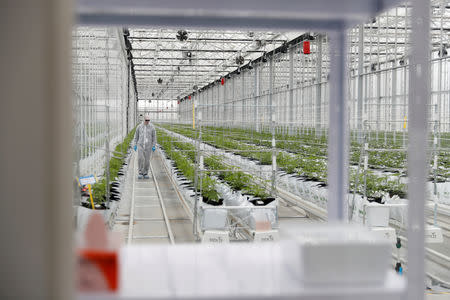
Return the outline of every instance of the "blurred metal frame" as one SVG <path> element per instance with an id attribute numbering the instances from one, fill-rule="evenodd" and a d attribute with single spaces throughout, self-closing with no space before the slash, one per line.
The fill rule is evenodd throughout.
<path id="1" fill-rule="evenodd" d="M 226 2 L 201 0 L 175 1 L 177 0 L 153 1 L 131 0 L 133 1 L 78 0 L 77 5 L 78 21 L 84 24 L 135 25 L 175 27 L 180 26 L 225 28 L 292 29 L 303 29 L 333 32 L 332 36 L 341 54 L 335 52 L 332 56 L 330 93 L 331 97 L 330 101 L 336 104 L 334 108 L 330 107 L 330 129 L 329 166 L 330 194 L 333 198 L 329 203 L 329 220 L 344 220 L 346 212 L 344 205 L 345 187 L 347 183 L 348 163 L 347 151 L 348 141 L 347 116 L 345 92 L 346 71 L 345 56 L 346 46 L 345 29 L 364 22 L 388 8 L 400 4 L 401 1 L 391 0 L 382 1 L 336 0 L 299 1 L 287 0 L 274 1 L 270 0 L 255 1 L 231 0 Z M 411 76 L 411 89 L 409 104 L 410 121 L 409 129 L 411 136 L 409 151 L 409 175 L 413 179 L 409 187 L 411 205 L 409 209 L 409 215 L 417 219 L 410 221 L 409 237 L 410 241 L 409 248 L 414 249 L 411 253 L 408 276 L 409 282 L 409 299 L 424 299 L 423 279 L 424 275 L 423 255 L 424 247 L 423 232 L 424 210 L 423 211 L 425 184 L 424 168 L 426 160 L 425 150 L 426 138 L 426 105 L 430 88 L 423 78 L 429 73 L 428 49 L 422 45 L 428 45 L 430 1 L 414 0 L 413 5 L 414 16 L 418 16 L 413 23 L 413 39 L 411 72 L 415 71 L 415 76 Z M 416 71 L 419 65 L 421 72 Z"/>

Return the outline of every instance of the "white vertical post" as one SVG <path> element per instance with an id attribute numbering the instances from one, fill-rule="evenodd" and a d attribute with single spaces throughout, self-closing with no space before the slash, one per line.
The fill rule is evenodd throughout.
<path id="1" fill-rule="evenodd" d="M 317 61 L 316 84 L 316 92 L 315 115 L 315 131 L 316 136 L 321 135 L 322 125 L 321 113 L 322 97 L 322 63 L 323 59 L 322 48 L 322 43 L 323 37 L 321 33 L 317 39 Z"/>
<path id="2" fill-rule="evenodd" d="M 359 27 L 358 51 L 358 76 L 357 80 L 358 84 L 357 105 L 357 132 L 358 142 L 362 143 L 363 139 L 363 134 L 362 136 L 363 128 L 363 76 L 364 54 L 364 26 L 362 23 Z"/>
<path id="3" fill-rule="evenodd" d="M 395 60 L 392 64 L 392 95 L 391 116 L 391 122 L 393 122 L 393 126 L 391 126 L 390 130 L 393 131 L 393 137 L 394 145 L 396 142 L 397 134 L 397 125 L 398 127 L 397 118 L 397 105 L 398 107 L 397 100 L 397 73 L 398 69 L 395 66 L 396 61 Z"/>
<path id="4" fill-rule="evenodd" d="M 2 235 L 0 250 L 2 279 L 0 285 L 1 299 L 73 299 L 73 238 L 72 183 L 72 138 L 71 79 L 72 29 L 71 1 L 61 0 L 7 1 L 0 11 L 2 22 L 0 32 L 3 39 L 0 58 L 0 89 L 2 93 L 0 104 L 0 137 L 2 144 L 0 151 L 0 188 L 2 192 L 2 208 L 0 212 L 0 224 Z"/>
<path id="5" fill-rule="evenodd" d="M 294 53 L 295 49 L 292 45 L 289 49 L 289 92 L 288 90 L 289 96 L 288 112 L 289 116 L 288 118 L 289 124 L 288 126 L 289 130 L 289 135 L 293 135 L 294 110 Z"/>
<path id="6" fill-rule="evenodd" d="M 412 44 L 410 60 L 410 65 L 408 115 L 408 134 L 409 138 L 408 153 L 408 175 L 409 179 L 408 188 L 408 276 L 407 300 L 423 300 L 425 289 L 425 263 L 424 234 L 424 206 L 426 197 L 425 186 L 428 170 L 427 159 L 427 130 L 428 126 L 427 119 L 430 94 L 430 71 L 429 66 L 430 46 L 429 42 L 430 18 L 430 1 L 418 0 L 413 0 L 411 22 L 412 29 L 410 37 Z"/>
<path id="7" fill-rule="evenodd" d="M 347 54 L 347 34 L 345 30 L 330 32 L 330 92 L 329 115 L 328 165 L 328 182 L 329 186 L 328 195 L 328 221 L 342 221 L 347 220 L 347 205 L 346 196 L 348 185 L 348 130 L 347 117 L 348 119 L 346 86 L 347 84 L 347 66 L 346 62 Z"/>
<path id="8" fill-rule="evenodd" d="M 254 86 L 255 90 L 254 91 L 255 96 L 254 97 L 254 121 L 256 125 L 255 129 L 256 129 L 257 132 L 260 132 L 259 115 L 259 109 L 258 104 L 260 100 L 259 98 L 260 94 L 260 69 L 258 65 L 254 65 L 254 73 L 255 71 L 254 78 L 255 81 Z"/>
<path id="9" fill-rule="evenodd" d="M 231 85 L 232 90 L 230 99 L 229 99 L 227 104 L 228 108 L 228 114 L 231 115 L 231 120 L 232 121 L 228 123 L 233 127 L 235 126 L 235 122 L 237 121 L 235 114 L 235 109 L 236 89 L 236 82 L 238 78 L 237 76 L 236 76 L 232 78 L 232 87 Z M 230 118 L 230 117 L 228 118 L 229 120 Z"/>
<path id="10" fill-rule="evenodd" d="M 241 127 L 246 128 L 247 128 L 246 118 L 247 110 L 247 103 L 245 93 L 245 71 L 242 71 L 241 76 L 241 100 L 242 104 L 241 117 L 241 123 L 242 121 Z"/>

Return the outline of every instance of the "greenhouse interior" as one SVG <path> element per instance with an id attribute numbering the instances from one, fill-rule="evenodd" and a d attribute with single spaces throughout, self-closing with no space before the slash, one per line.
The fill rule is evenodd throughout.
<path id="1" fill-rule="evenodd" d="M 2 50 L 2 86 L 6 93 L 2 109 L 2 136 L 6 146 L 2 153 L 2 191 L 6 189 L 2 227 L 13 229 L 5 235 L 5 274 L 13 274 L 0 289 L 1 299 L 285 299 L 450 299 L 450 53 L 450 3 L 444 0 L 380 1 L 371 0 L 269 1 L 233 1 L 225 3 L 192 0 L 178 1 L 61 1 L 40 0 L 25 6 L 11 4 L 6 10 L 6 48 Z M 26 13 L 36 24 L 36 35 L 15 20 Z M 17 35 L 26 42 L 13 43 Z"/>

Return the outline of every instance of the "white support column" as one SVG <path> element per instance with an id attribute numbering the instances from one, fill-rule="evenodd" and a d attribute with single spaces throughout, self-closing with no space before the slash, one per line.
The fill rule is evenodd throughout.
<path id="1" fill-rule="evenodd" d="M 427 121 L 430 98 L 430 67 L 429 63 L 430 53 L 430 1 L 420 0 L 413 0 L 411 22 L 412 29 L 410 39 L 412 44 L 410 60 L 409 94 L 408 111 L 408 134 L 409 138 L 408 153 L 408 234 L 408 269 L 407 276 L 408 280 L 407 299 L 412 300 L 423 300 L 425 289 L 425 250 L 424 246 L 425 201 L 426 197 L 425 188 L 428 170 L 427 159 L 427 133 L 428 125 Z"/>
<path id="2" fill-rule="evenodd" d="M 347 220 L 347 206 L 346 195 L 348 187 L 348 131 L 347 88 L 347 66 L 346 62 L 347 54 L 347 34 L 345 30 L 330 33 L 330 92 L 329 115 L 328 165 L 328 182 L 329 186 L 328 195 L 328 221 L 342 221 Z"/>
<path id="3" fill-rule="evenodd" d="M 230 84 L 228 79 L 222 87 L 222 92 L 223 90 L 222 97 L 222 101 L 221 101 L 223 109 L 223 113 L 221 114 L 222 118 L 222 121 L 220 126 L 223 127 L 226 125 L 229 126 L 228 107 L 227 98 L 228 96 L 227 89 Z"/>
<path id="4" fill-rule="evenodd" d="M 358 84 L 357 105 L 357 128 L 358 140 L 361 144 L 363 138 L 362 134 L 363 130 L 363 76 L 364 54 L 364 26 L 363 24 L 359 26 L 358 52 L 358 76 L 357 80 Z"/>
<path id="5" fill-rule="evenodd" d="M 254 85 L 255 90 L 254 91 L 255 96 L 254 97 L 254 121 L 256 126 L 255 128 L 257 132 L 260 132 L 259 115 L 259 109 L 258 104 L 260 101 L 259 96 L 260 98 L 260 69 L 258 65 L 255 65 L 254 68 L 255 72 L 254 77 L 255 82 Z"/>
<path id="6" fill-rule="evenodd" d="M 220 84 L 216 86 L 217 92 L 217 99 L 216 104 L 217 104 L 215 108 L 216 110 L 216 119 L 215 117 L 216 123 L 217 125 L 215 126 L 219 126 L 222 124 L 219 122 L 220 114 L 220 88 L 225 88 L 225 86 L 221 86 Z"/>
<path id="7" fill-rule="evenodd" d="M 73 231 L 72 188 L 76 185 L 72 176 L 72 128 L 73 124 L 71 82 L 72 28 L 71 0 L 25 0 L 21 1 L 7 1 L 0 11 L 2 44 L 0 59 L 0 89 L 2 93 L 0 104 L 0 137 L 2 145 L 0 152 L 1 165 L 0 186 L 2 193 L 0 224 L 2 231 L 0 251 L 1 267 L 0 293 L 2 299 L 73 299 Z"/>
<path id="8" fill-rule="evenodd" d="M 322 79 L 321 81 L 322 75 L 322 64 L 323 58 L 322 47 L 322 43 L 323 37 L 320 33 L 317 39 L 317 61 L 316 84 L 316 92 L 315 115 L 315 131 L 316 136 L 322 135 L 321 129 L 322 131 L 322 121 L 321 117 L 322 111 L 321 112 L 322 100 Z"/>
<path id="9" fill-rule="evenodd" d="M 288 124 L 289 131 L 289 135 L 293 135 L 294 110 L 294 53 L 295 49 L 292 45 L 289 49 L 289 92 L 288 90 L 289 96 L 289 105 L 288 112 L 289 116 L 288 118 L 289 126 Z"/>
<path id="10" fill-rule="evenodd" d="M 274 66 L 273 57 L 272 55 L 269 59 L 269 93 L 268 97 L 269 97 L 268 105 L 268 109 L 266 110 L 268 113 L 266 122 L 269 122 L 269 126 L 271 129 L 271 133 L 274 134 L 274 129 L 272 125 L 272 124 L 274 120 L 275 111 L 273 103 L 274 92 L 273 87 L 274 89 Z"/>
<path id="11" fill-rule="evenodd" d="M 247 110 L 247 103 L 245 93 L 245 73 L 248 71 L 242 71 L 241 76 L 241 99 L 242 104 L 241 117 L 241 123 L 242 121 L 241 127 L 243 128 L 247 128 L 246 118 Z"/>
<path id="12" fill-rule="evenodd" d="M 392 64 L 392 83 L 391 81 L 392 89 L 392 95 L 391 114 L 390 121 L 391 123 L 390 130 L 393 131 L 393 139 L 394 143 L 396 143 L 397 135 L 397 125 L 398 127 L 397 118 L 397 105 L 398 107 L 397 100 L 397 73 L 398 69 L 395 66 L 396 61 L 395 60 Z"/>
<path id="13" fill-rule="evenodd" d="M 231 116 L 231 122 L 228 124 L 231 124 L 231 127 L 235 127 L 235 124 L 237 120 L 236 117 L 235 113 L 236 113 L 235 107 L 236 103 L 235 104 L 236 96 L 236 86 L 237 76 L 234 76 L 232 80 L 232 85 L 231 98 L 228 102 L 228 109 L 229 113 Z"/>

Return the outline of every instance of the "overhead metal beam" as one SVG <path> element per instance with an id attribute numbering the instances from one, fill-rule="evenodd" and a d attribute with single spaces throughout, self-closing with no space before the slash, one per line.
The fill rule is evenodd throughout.
<path id="1" fill-rule="evenodd" d="M 169 26 L 173 28 L 184 27 L 248 28 L 263 29 L 288 29 L 296 30 L 303 29 L 327 31 L 348 28 L 359 23 L 362 23 L 372 16 L 380 13 L 390 7 L 401 4 L 401 0 L 337 0 L 333 1 L 325 0 L 299 0 L 295 1 L 289 0 L 260 0 L 256 2 L 252 0 L 211 1 L 207 0 L 167 0 L 163 1 L 155 0 L 130 0 L 126 1 L 116 0 L 78 0 L 76 4 L 77 16 L 79 24 L 115 25 L 160 26 Z"/>
<path id="2" fill-rule="evenodd" d="M 137 57 L 133 56 L 133 61 L 136 60 L 154 60 L 152 59 L 159 60 L 178 60 L 189 61 L 189 59 L 188 58 L 176 57 Z M 223 58 L 211 58 L 204 57 L 200 58 L 193 58 L 190 60 L 195 61 L 229 61 L 229 59 Z"/>
<path id="3" fill-rule="evenodd" d="M 147 52 L 147 51 L 154 52 L 156 51 L 161 52 L 190 52 L 197 53 L 195 52 L 210 53 L 237 53 L 241 52 L 250 53 L 263 53 L 266 51 L 262 50 L 247 50 L 243 51 L 236 49 L 186 49 L 180 48 L 176 49 L 166 48 L 159 49 L 151 48 L 134 48 L 133 47 L 132 52 L 138 51 Z M 191 58 L 194 59 L 196 58 Z"/>
<path id="4" fill-rule="evenodd" d="M 158 63 L 157 66 L 160 67 L 175 67 L 186 68 L 195 66 L 196 67 L 209 67 L 214 68 L 212 67 L 216 67 L 219 65 L 211 64 L 203 64 L 187 65 L 183 65 L 177 64 L 179 65 L 171 64 L 162 64 Z M 138 63 L 140 64 L 134 64 L 135 67 L 146 66 L 155 66 L 152 64 L 144 64 Z M 237 69 L 238 65 L 227 65 L 227 67 L 236 67 Z M 177 71 L 176 69 L 175 71 Z"/>
<path id="5" fill-rule="evenodd" d="M 187 41 L 188 44 L 191 41 L 206 41 L 209 43 L 216 43 L 214 42 L 221 43 L 225 42 L 244 43 L 252 43 L 256 41 L 257 40 L 262 40 L 259 38 L 252 39 L 234 38 L 208 38 L 204 37 L 206 38 L 189 38 Z M 175 37 L 173 38 L 148 37 L 144 37 L 130 36 L 129 39 L 139 41 L 144 41 L 148 40 L 155 41 L 167 41 L 180 42 Z M 285 42 L 285 40 L 277 39 L 273 40 L 267 40 L 267 42 L 280 43 Z"/>

